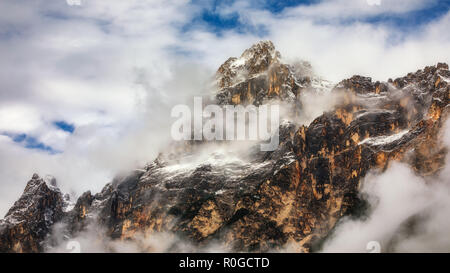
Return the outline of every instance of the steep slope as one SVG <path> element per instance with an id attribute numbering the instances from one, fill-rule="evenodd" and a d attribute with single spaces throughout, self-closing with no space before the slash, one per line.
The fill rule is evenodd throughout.
<path id="1" fill-rule="evenodd" d="M 46 237 L 50 231 L 53 224 L 61 219 L 63 215 L 63 211 L 66 205 L 54 179 L 48 179 L 47 182 L 36 174 L 34 174 L 31 180 L 28 182 L 22 195 L 8 212 L 3 220 L 0 220 L 0 252 L 36 252 L 44 250 L 41 243 Z"/>
<path id="2" fill-rule="evenodd" d="M 34 197 L 25 193 L 3 221 L 0 229 L 1 251 L 30 252 L 49 250 L 57 242 L 82 234 L 92 226 L 101 226 L 101 235 L 110 240 L 133 241 L 137 238 L 151 238 L 165 232 L 180 238 L 168 244 L 164 251 L 182 251 L 187 241 L 193 248 L 188 250 L 205 250 L 212 244 L 219 244 L 222 249 L 237 251 L 266 251 L 287 248 L 298 251 L 309 251 L 333 229 L 339 219 L 345 215 L 356 215 L 364 209 L 364 202 L 358 195 L 361 179 L 370 171 L 383 172 L 392 161 L 401 161 L 409 164 L 421 176 L 432 176 L 442 168 L 447 151 L 441 140 L 441 128 L 448 116 L 449 86 L 450 73 L 446 64 L 437 64 L 388 82 L 372 82 L 370 78 L 355 76 L 341 82 L 328 92 L 340 95 L 341 101 L 331 110 L 318 117 L 310 124 L 299 125 L 286 121 L 280 127 L 280 145 L 274 152 L 260 152 L 256 145 L 245 146 L 226 143 L 184 143 L 171 151 L 167 150 L 143 169 L 133 171 L 127 176 L 117 178 L 97 194 L 86 193 L 81 196 L 72 210 L 63 213 L 61 196 L 36 177 L 32 181 L 44 190 Z M 216 76 L 218 82 L 217 103 L 222 104 L 260 104 L 275 99 L 291 102 L 298 114 L 302 115 L 302 106 L 298 96 L 306 89 L 321 91 L 327 84 L 313 75 L 309 66 L 303 62 L 300 66 L 284 65 L 271 42 L 260 42 L 244 52 L 240 58 L 230 58 L 219 69 Z M 143 251 L 154 251 L 153 245 L 141 243 L 138 248 Z M 51 221 L 43 221 L 46 209 L 53 211 Z M 58 232 L 50 233 L 50 227 L 55 221 L 59 222 Z M 11 214 L 17 215 L 17 221 L 11 220 Z M 43 228 L 36 232 L 35 223 Z M 22 208 L 27 208 L 22 218 Z"/>

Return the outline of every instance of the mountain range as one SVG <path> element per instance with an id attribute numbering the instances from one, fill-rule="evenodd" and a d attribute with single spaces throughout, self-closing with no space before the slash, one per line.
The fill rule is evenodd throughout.
<path id="1" fill-rule="evenodd" d="M 344 217 L 362 218 L 371 208 L 360 191 L 365 176 L 370 173 L 381 174 L 394 162 L 401 162 L 410 166 L 418 176 L 432 179 L 444 168 L 447 148 L 443 143 L 443 129 L 449 113 L 450 84 L 450 72 L 447 64 L 439 63 L 385 82 L 373 82 L 370 77 L 354 76 L 334 84 L 316 75 L 311 65 L 302 61 L 291 64 L 286 63 L 271 41 L 262 41 L 245 50 L 241 56 L 230 58 L 219 67 L 215 76 L 216 87 L 212 94 L 217 105 L 261 105 L 269 103 L 280 103 L 284 109 L 279 130 L 280 144 L 275 151 L 261 152 L 255 144 L 197 141 L 184 141 L 162 148 L 159 156 L 145 166 L 116 177 L 98 193 L 85 192 L 75 200 L 60 191 L 55 178 L 33 174 L 23 193 L 0 222 L 0 252 L 51 252 L 64 251 L 66 243 L 77 239 L 85 251 L 157 251 L 161 252 L 226 251 L 251 252 L 286 251 L 307 252 L 320 251 L 322 245 Z M 308 100 L 315 96 L 333 101 L 330 105 L 316 116 L 306 119 L 308 109 L 317 107 Z M 85 247 L 82 238 L 100 248 Z"/>

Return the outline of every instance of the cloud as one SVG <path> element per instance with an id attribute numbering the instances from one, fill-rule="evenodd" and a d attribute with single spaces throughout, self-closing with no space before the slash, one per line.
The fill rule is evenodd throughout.
<path id="1" fill-rule="evenodd" d="M 350 221 L 346 222 L 337 228 L 335 237 L 325 245 L 324 252 L 366 252 L 366 245 L 371 241 L 378 241 L 382 246 L 386 246 L 393 235 L 406 220 L 415 215 L 431 204 L 430 194 L 423 180 L 415 176 L 411 169 L 407 166 L 399 164 L 395 164 L 385 173 L 378 176 L 376 175 L 368 176 L 363 185 L 362 194 L 367 194 L 369 198 L 369 202 L 374 209 L 367 220 L 355 221 Z"/>
<path id="2" fill-rule="evenodd" d="M 437 1 L 433 0 L 429 1 L 421 0 L 383 0 L 379 1 L 355 0 L 326 0 L 314 5 L 301 6 L 287 10 L 285 14 L 290 17 L 306 17 L 313 18 L 316 20 L 321 20 L 330 21 L 338 19 L 343 19 L 345 20 L 359 18 L 365 18 L 371 16 L 381 15 L 402 14 L 418 10 L 434 5 Z"/>
<path id="3" fill-rule="evenodd" d="M 44 151 L 29 150 L 24 143 L 18 143 L 7 137 L 2 137 L 0 154 L 1 200 L 0 213 L 4 214 L 18 196 L 32 173 L 54 174 L 63 190 L 78 193 L 90 189 L 97 191 L 120 170 L 132 168 L 152 159 L 157 153 L 161 143 L 169 139 L 164 129 L 171 115 L 163 112 L 182 97 L 173 95 L 177 90 L 169 90 L 166 85 L 174 80 L 173 71 L 177 58 L 168 55 L 166 48 L 176 43 L 178 31 L 175 25 L 185 20 L 185 12 L 180 10 L 187 2 L 147 1 L 83 1 L 83 6 L 69 6 L 63 1 L 39 1 L 31 5 L 21 1 L 4 1 L 0 4 L 2 12 L 0 23 L 0 55 L 2 59 L 0 66 L 0 133 L 15 134 L 24 134 L 54 149 L 61 150 L 62 154 L 52 155 Z M 76 131 L 72 134 L 60 130 L 53 122 L 61 120 L 74 125 Z M 144 88 L 138 80 L 139 72 L 144 70 L 149 85 Z M 187 73 L 187 66 L 176 73 Z"/>

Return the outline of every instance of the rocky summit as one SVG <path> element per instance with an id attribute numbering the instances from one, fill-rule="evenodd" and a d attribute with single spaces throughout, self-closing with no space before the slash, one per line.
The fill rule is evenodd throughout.
<path id="1" fill-rule="evenodd" d="M 289 251 L 308 252 L 317 250 L 343 216 L 361 217 L 367 208 L 367 203 L 359 193 L 362 180 L 369 172 L 382 173 L 395 161 L 406 163 L 421 177 L 434 177 L 443 168 L 447 150 L 442 141 L 442 130 L 449 113 L 450 84 L 450 72 L 447 64 L 440 63 L 385 82 L 373 82 L 369 77 L 355 76 L 332 85 L 316 76 L 311 65 L 305 62 L 285 64 L 272 42 L 258 42 L 237 58 L 229 58 L 216 72 L 217 89 L 214 94 L 218 105 L 260 105 L 276 100 L 293 105 L 295 115 L 303 115 L 305 101 L 300 98 L 303 92 L 329 93 L 330 97 L 338 98 L 333 107 L 317 117 L 309 124 L 299 124 L 290 119 L 282 122 L 279 129 L 280 144 L 275 151 L 261 152 L 253 144 L 244 147 L 229 143 L 188 142 L 162 150 L 160 155 L 146 166 L 114 179 L 98 193 L 85 192 L 74 204 L 60 192 L 54 179 L 42 179 L 36 173 L 28 183 L 22 195 L 0 223 L 0 252 L 31 252 L 58 251 L 60 244 L 85 236 L 93 236 L 102 243 L 105 251 L 117 251 L 116 243 L 133 243 L 137 251 L 204 251 L 218 249 L 222 251 Z M 148 243 L 159 239 L 159 244 Z"/>

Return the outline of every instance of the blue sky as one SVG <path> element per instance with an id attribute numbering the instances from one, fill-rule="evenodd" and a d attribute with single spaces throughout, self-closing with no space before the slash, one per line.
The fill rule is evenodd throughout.
<path id="1" fill-rule="evenodd" d="M 16 143 L 23 146 L 24 148 L 34 150 L 38 150 L 52 154 L 56 154 L 62 152 L 40 141 L 35 137 L 29 135 L 25 133 L 18 133 L 4 132 L 0 134 L 11 138 L 12 141 Z M 59 130 L 72 134 L 75 130 L 75 126 L 64 121 L 55 121 L 51 124 Z"/>
<path id="2" fill-rule="evenodd" d="M 387 16 L 385 15 L 381 15 L 367 18 L 366 21 L 370 23 L 377 24 L 390 24 L 395 27 L 410 31 L 415 29 L 416 27 L 430 22 L 431 21 L 436 20 L 447 14 L 450 8 L 450 1 L 445 0 L 443 1 L 430 1 L 430 5 L 422 9 L 417 10 L 409 12 L 405 14 L 399 15 L 394 16 L 394 15 Z"/>
<path id="3" fill-rule="evenodd" d="M 229 0 L 199 1 L 195 0 L 191 3 L 198 7 L 200 11 L 190 22 L 183 27 L 185 31 L 195 27 L 203 26 L 212 32 L 220 36 L 223 30 L 233 30 L 240 33 L 251 32 L 256 33 L 260 36 L 264 36 L 267 32 L 263 26 L 255 26 L 243 23 L 238 12 L 233 12 L 230 14 L 225 15 L 221 14 L 221 10 L 226 6 L 231 6 L 237 2 L 234 0 Z M 294 0 L 278 1 L 274 0 L 262 1 L 248 1 L 253 9 L 265 10 L 277 15 L 286 8 L 302 5 L 309 5 L 317 1 Z"/>
<path id="4" fill-rule="evenodd" d="M 54 121 L 53 124 L 55 126 L 59 129 L 60 129 L 66 132 L 73 133 L 75 130 L 75 126 L 64 121 Z"/>
<path id="5" fill-rule="evenodd" d="M 189 23 L 184 26 L 185 30 L 195 27 L 204 26 L 210 31 L 219 35 L 224 31 L 234 30 L 240 32 L 253 32 L 260 36 L 264 36 L 267 32 L 263 26 L 257 26 L 246 24 L 241 14 L 237 11 L 224 15 L 220 11 L 226 6 L 231 6 L 237 2 L 236 0 L 217 0 L 208 2 L 195 0 L 191 2 L 198 6 L 200 11 Z M 353 18 L 342 18 L 342 23 L 353 23 L 358 21 L 373 24 L 386 24 L 406 31 L 410 31 L 422 25 L 446 15 L 450 8 L 450 1 L 445 0 L 443 1 L 431 1 L 423 8 L 400 14 L 378 14 L 357 19 Z M 265 1 L 252 0 L 248 2 L 252 9 L 268 11 L 273 14 L 279 14 L 291 8 L 300 7 L 305 7 L 320 3 L 321 1 L 294 0 L 282 1 L 271 0 Z M 337 23 L 332 20 L 332 24 Z M 383 0 L 380 4 L 383 5 Z"/>

